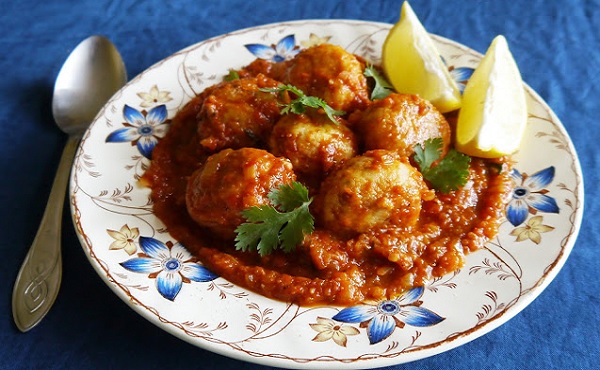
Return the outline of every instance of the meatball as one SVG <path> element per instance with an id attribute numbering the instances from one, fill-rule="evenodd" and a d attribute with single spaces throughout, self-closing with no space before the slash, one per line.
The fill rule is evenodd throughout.
<path id="1" fill-rule="evenodd" d="M 284 75 L 284 82 L 291 84 L 302 90 L 305 94 L 320 97 L 329 104 L 332 108 L 348 112 L 364 106 L 369 100 L 369 92 L 366 78 L 363 74 L 364 66 L 354 55 L 337 46 L 329 44 L 323 44 L 302 50 L 293 60 L 289 61 L 288 69 Z"/>
<path id="2" fill-rule="evenodd" d="M 447 152 L 451 139 L 451 133 L 449 125 L 444 116 L 429 102 L 416 95 L 391 93 L 387 98 L 374 101 L 363 111 L 356 112 L 350 116 L 349 120 L 356 132 L 360 134 L 364 141 L 365 150 L 384 149 L 397 151 L 401 156 L 410 156 L 414 151 L 415 145 L 420 144 L 429 139 L 441 137 L 443 141 L 443 155 Z"/>
<path id="3" fill-rule="evenodd" d="M 420 172 L 411 165 L 407 157 L 403 157 L 392 151 L 382 150 L 374 150 L 355 157 L 349 160 L 325 179 L 320 192 L 315 200 L 318 214 L 321 222 L 326 227 L 340 235 L 351 236 L 371 230 L 395 226 L 411 226 L 416 224 L 419 218 L 422 199 L 430 199 L 434 196 L 434 192 L 428 189 Z"/>
<path id="4" fill-rule="evenodd" d="M 343 124 L 345 120 L 338 118 L 338 124 L 332 122 L 327 115 L 314 112 L 310 114 L 303 114 L 299 115 L 293 114 L 284 115 L 274 127 L 269 140 L 269 146 L 273 155 L 286 157 L 290 160 L 297 174 L 305 182 L 315 186 L 320 183 L 326 173 L 335 165 L 355 156 L 357 152 L 357 143 L 353 132 Z"/>
<path id="5" fill-rule="evenodd" d="M 290 161 L 284 158 L 279 158 L 264 150 L 253 148 L 225 149 L 209 157 L 201 168 L 195 171 L 189 179 L 186 192 L 186 204 L 189 215 L 200 225 L 209 228 L 217 234 L 225 238 L 233 237 L 235 228 L 243 222 L 241 211 L 252 206 L 257 206 L 269 203 L 267 196 L 271 189 L 286 183 L 290 183 L 296 179 Z"/>
<path id="6" fill-rule="evenodd" d="M 241 69 L 237 71 L 238 75 L 242 77 L 253 77 L 262 74 L 275 80 L 280 81 L 283 79 L 283 75 L 287 67 L 287 61 L 278 62 L 274 62 L 267 60 L 258 58 L 246 66 Z"/>
<path id="7" fill-rule="evenodd" d="M 213 87 L 207 94 L 197 118 L 198 124 L 198 133 L 202 147 L 213 152 L 226 148 L 238 148 L 252 146 L 256 146 L 265 141 L 273 125 L 280 118 L 280 107 L 275 93 L 263 92 L 258 89 L 265 88 L 273 88 L 278 86 L 279 82 L 261 74 L 257 76 L 224 82 Z"/>

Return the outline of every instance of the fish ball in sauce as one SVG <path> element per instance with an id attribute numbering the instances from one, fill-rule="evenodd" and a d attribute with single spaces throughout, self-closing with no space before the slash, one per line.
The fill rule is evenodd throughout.
<path id="1" fill-rule="evenodd" d="M 193 173 L 189 179 L 186 194 L 186 204 L 189 215 L 199 224 L 210 229 L 225 238 L 232 238 L 235 228 L 243 222 L 242 211 L 248 207 L 269 204 L 268 195 L 271 189 L 296 180 L 290 160 L 281 158 L 261 149 L 251 148 L 236 149 L 225 149 L 209 157 L 204 165 Z"/>
<path id="2" fill-rule="evenodd" d="M 273 126 L 280 116 L 280 107 L 275 93 L 260 91 L 261 88 L 273 88 L 278 86 L 279 82 L 260 74 L 258 76 L 223 82 L 211 88 L 207 94 L 198 116 L 198 132 L 201 146 L 207 150 L 213 152 L 226 148 L 254 147 L 265 141 Z"/>
<path id="3" fill-rule="evenodd" d="M 300 115 L 294 114 L 284 115 L 274 127 L 269 140 L 270 151 L 277 156 L 283 156 L 289 159 L 301 180 L 312 185 L 319 184 L 323 178 L 335 165 L 355 156 L 357 152 L 357 142 L 353 132 L 343 124 L 344 120 L 338 117 L 338 123 L 333 123 L 326 114 L 313 113 Z"/>
<path id="4" fill-rule="evenodd" d="M 329 44 L 322 44 L 301 51 L 293 60 L 289 61 L 288 69 L 284 75 L 284 82 L 294 85 L 307 95 L 320 97 L 333 108 L 347 112 L 363 106 L 369 101 L 369 92 L 366 78 L 363 73 L 364 65 L 352 54 L 337 46 Z"/>
<path id="5" fill-rule="evenodd" d="M 399 155 L 395 152 L 383 150 L 374 150 L 355 157 L 349 160 L 326 178 L 316 199 L 321 221 L 326 228 L 342 235 L 353 235 L 366 232 L 372 229 L 396 226 L 408 227 L 414 225 L 418 220 L 421 209 L 421 200 L 433 198 L 434 194 L 426 185 L 420 172 L 410 164 L 408 159 Z"/>
<path id="6" fill-rule="evenodd" d="M 409 156 L 413 154 L 415 145 L 420 144 L 429 139 L 441 137 L 443 142 L 443 154 L 447 153 L 451 140 L 451 133 L 449 124 L 442 114 L 429 102 L 416 95 L 391 93 L 388 97 L 374 101 L 363 111 L 356 112 L 349 117 L 350 122 L 363 139 L 366 150 L 379 149 L 385 149 L 397 151 L 401 156 Z"/>

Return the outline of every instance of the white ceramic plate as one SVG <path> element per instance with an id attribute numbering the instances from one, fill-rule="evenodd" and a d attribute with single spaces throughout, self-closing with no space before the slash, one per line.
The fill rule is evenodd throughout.
<path id="1" fill-rule="evenodd" d="M 148 157 L 155 142 L 163 136 L 172 117 L 195 95 L 208 86 L 220 81 L 230 68 L 239 68 L 257 58 L 288 58 L 301 48 L 324 41 L 342 46 L 374 63 L 379 63 L 381 46 L 391 25 L 371 22 L 326 20 L 290 22 L 246 29 L 195 44 L 161 61 L 132 80 L 107 103 L 85 135 L 73 167 L 70 192 L 73 217 L 79 237 L 92 265 L 115 293 L 137 312 L 162 329 L 199 347 L 238 359 L 274 366 L 298 368 L 362 368 L 386 366 L 427 357 L 461 345 L 486 333 L 509 320 L 540 294 L 562 267 L 576 239 L 583 209 L 583 188 L 581 171 L 575 150 L 562 124 L 541 98 L 527 86 L 529 114 L 528 128 L 521 150 L 516 156 L 515 189 L 500 234 L 483 249 L 468 256 L 465 266 L 459 271 L 434 281 L 423 289 L 416 289 L 397 299 L 370 306 L 356 306 L 343 311 L 338 307 L 302 307 L 271 300 L 238 287 L 204 269 L 170 235 L 153 213 L 148 191 L 136 182 L 150 163 Z M 457 77 L 464 79 L 481 58 L 480 54 L 449 40 L 433 36 L 446 63 Z M 419 302 L 422 319 L 415 318 Z"/>

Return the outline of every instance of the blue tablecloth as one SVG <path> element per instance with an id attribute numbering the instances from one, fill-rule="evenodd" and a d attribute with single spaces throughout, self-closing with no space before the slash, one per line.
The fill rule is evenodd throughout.
<path id="1" fill-rule="evenodd" d="M 159 329 L 137 314 L 111 292 L 89 264 L 76 237 L 68 210 L 65 205 L 63 236 L 64 273 L 61 291 L 53 309 L 39 326 L 25 334 L 19 333 L 12 320 L 10 301 L 13 283 L 40 221 L 59 157 L 66 138 L 54 125 L 50 108 L 54 80 L 63 61 L 75 45 L 91 34 L 104 34 L 117 45 L 127 65 L 130 77 L 184 47 L 204 39 L 246 27 L 287 20 L 324 18 L 357 19 L 395 23 L 402 0 L 333 0 L 203 1 L 21 0 L 0 3 L 0 159 L 0 221 L 2 226 L 0 284 L 0 368 L 51 369 L 123 368 L 134 369 L 174 368 L 257 369 L 266 367 L 240 362 L 196 348 Z M 413 363 L 388 368 L 395 369 L 597 369 L 600 356 L 600 296 L 598 272 L 600 227 L 594 215 L 599 213 L 600 127 L 600 0 L 517 0 L 513 1 L 413 0 L 412 6 L 429 31 L 453 39 L 483 53 L 495 35 L 504 34 L 508 39 L 525 81 L 545 99 L 565 125 L 579 154 L 585 178 L 585 215 L 578 240 L 565 266 L 548 288 L 526 309 L 496 330 L 459 348 Z"/>

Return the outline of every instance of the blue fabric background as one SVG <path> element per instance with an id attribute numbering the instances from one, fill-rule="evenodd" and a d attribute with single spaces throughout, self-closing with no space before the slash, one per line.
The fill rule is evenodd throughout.
<path id="1" fill-rule="evenodd" d="M 286 20 L 321 18 L 348 18 L 395 23 L 402 0 L 326 0 L 210 1 L 22 0 L 0 2 L 0 228 L 0 369 L 145 369 L 166 368 L 263 369 L 267 367 L 243 363 L 196 348 L 160 330 L 127 307 L 100 279 L 87 261 L 75 235 L 67 207 L 64 216 L 63 241 L 64 274 L 61 291 L 53 309 L 39 326 L 26 334 L 20 333 L 12 322 L 10 300 L 14 278 L 32 240 L 41 217 L 60 154 L 66 138 L 53 124 L 50 107 L 53 82 L 63 61 L 76 44 L 91 34 L 105 34 L 117 45 L 126 63 L 131 78 L 156 62 L 186 46 L 207 38 L 245 27 Z M 600 353 L 598 240 L 600 236 L 599 222 L 593 216 L 599 213 L 600 122 L 600 0 L 513 0 L 413 0 L 411 4 L 429 31 L 455 40 L 483 53 L 495 35 L 504 33 L 520 67 L 524 80 L 546 100 L 563 122 L 572 138 L 581 160 L 585 179 L 585 214 L 579 238 L 566 264 L 558 276 L 535 301 L 512 320 L 492 332 L 461 347 L 430 358 L 388 369 L 597 369 Z"/>

